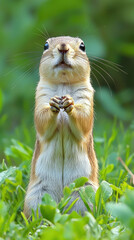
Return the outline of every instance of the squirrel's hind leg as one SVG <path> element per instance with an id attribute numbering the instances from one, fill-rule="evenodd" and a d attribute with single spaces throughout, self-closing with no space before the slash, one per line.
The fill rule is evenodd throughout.
<path id="1" fill-rule="evenodd" d="M 42 198 L 46 192 L 47 193 L 49 194 L 53 197 L 51 198 L 55 198 L 54 193 L 47 188 L 47 186 L 45 186 L 44 181 L 39 180 L 35 182 L 34 183 L 29 185 L 28 188 L 25 199 L 24 208 L 24 213 L 27 218 L 29 218 L 32 212 L 32 208 L 34 212 L 36 212 L 38 208 L 39 212 L 39 216 L 41 215 L 39 207 L 40 203 L 41 205 L 42 199 Z"/>

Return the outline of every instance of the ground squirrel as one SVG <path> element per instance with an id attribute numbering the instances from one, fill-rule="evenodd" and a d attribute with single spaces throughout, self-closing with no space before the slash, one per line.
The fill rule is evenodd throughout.
<path id="1" fill-rule="evenodd" d="M 32 161 L 30 181 L 28 187 L 25 199 L 24 210 L 25 216 L 30 217 L 32 207 L 35 211 L 36 210 L 44 194 L 49 193 L 56 202 L 60 201 L 63 193 L 63 188 L 73 182 L 76 178 L 84 176 L 88 178 L 91 185 L 96 189 L 98 185 L 98 166 L 96 156 L 94 151 L 92 131 L 93 131 L 93 99 L 94 91 L 90 81 L 90 66 L 88 58 L 85 51 L 85 46 L 83 42 L 80 38 L 75 38 L 62 36 L 48 39 L 44 46 L 44 50 L 39 67 L 40 79 L 36 91 L 35 114 L 35 124 L 37 136 L 34 153 Z M 84 212 L 86 208 L 82 200 L 80 198 L 73 207 L 73 210 Z"/>

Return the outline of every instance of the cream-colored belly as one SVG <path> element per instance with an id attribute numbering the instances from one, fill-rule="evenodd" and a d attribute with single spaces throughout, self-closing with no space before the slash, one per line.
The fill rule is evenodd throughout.
<path id="1" fill-rule="evenodd" d="M 62 112 L 59 116 L 60 127 L 57 130 L 55 134 L 49 143 L 45 143 L 42 152 L 39 157 L 37 161 L 35 169 L 36 169 L 36 174 L 39 179 L 43 180 L 45 187 L 52 190 L 57 192 L 60 198 L 62 195 L 63 188 L 67 185 L 68 185 L 72 182 L 77 178 L 83 176 L 89 178 L 91 172 L 91 168 L 89 160 L 87 154 L 82 148 L 82 144 L 83 143 L 79 144 L 75 140 L 71 133 L 67 124 L 67 118 L 66 113 Z"/>

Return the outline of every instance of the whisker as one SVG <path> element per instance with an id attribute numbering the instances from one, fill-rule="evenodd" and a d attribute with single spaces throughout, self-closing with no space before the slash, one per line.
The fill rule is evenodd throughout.
<path id="1" fill-rule="evenodd" d="M 118 67 L 122 68 L 123 66 L 120 65 L 116 63 L 109 60 L 104 59 L 96 56 L 91 56 L 97 59 L 101 59 L 99 60 L 106 62 L 110 64 L 115 65 Z"/>
<path id="2" fill-rule="evenodd" d="M 103 71 L 104 73 L 108 75 L 115 85 L 115 81 L 114 80 L 108 72 L 101 67 L 96 64 L 97 63 L 92 62 L 92 64 L 93 64 Z"/>
<path id="3" fill-rule="evenodd" d="M 40 53 L 42 51 L 30 51 L 28 52 L 21 52 L 14 55 L 15 56 L 23 55 L 27 54 L 36 53 Z"/>
<path id="4" fill-rule="evenodd" d="M 25 78 L 29 76 L 29 74 L 30 76 L 32 72 L 33 72 L 31 67 L 25 71 L 21 74 L 20 73 L 18 80 L 17 78 L 17 82 L 14 82 L 13 80 L 11 88 L 14 89 L 17 85 L 17 83 L 18 85 L 20 81 Z"/>
<path id="5" fill-rule="evenodd" d="M 35 45 L 38 46 L 38 47 L 43 49 L 43 45 L 38 43 L 39 42 L 35 42 Z"/>
<path id="6" fill-rule="evenodd" d="M 109 76 L 109 77 L 113 82 L 115 85 L 115 82 L 111 75 L 105 70 L 101 67 L 95 63 L 93 61 L 92 64 L 93 64 L 103 71 L 105 74 Z M 99 73 L 99 75 L 103 76 L 103 78 L 109 87 L 110 88 L 109 84 L 108 83 L 104 77 L 99 71 L 97 71 L 98 70 L 94 68 L 96 71 L 97 72 Z M 83 59 L 85 61 L 87 60 L 83 57 L 78 55 L 77 57 L 79 57 Z M 99 62 L 98 59 L 97 61 Z M 98 82 L 98 81 L 97 80 L 97 82 Z"/>
<path id="7" fill-rule="evenodd" d="M 44 35 L 41 33 L 34 32 L 33 34 L 39 37 L 42 37 L 44 40 Z"/>
<path id="8" fill-rule="evenodd" d="M 112 69 L 116 71 L 121 72 L 127 74 L 124 70 L 121 69 L 121 67 L 119 67 L 114 64 L 111 66 L 109 62 L 107 63 L 106 61 L 106 63 L 101 61 L 104 61 L 100 59 L 100 61 L 95 59 L 94 57 L 90 57 L 90 59 L 92 59 L 97 62 L 106 66 L 107 66 Z"/>
<path id="9" fill-rule="evenodd" d="M 44 32 L 40 29 L 36 27 L 37 31 L 39 31 L 42 37 L 45 38 L 45 36 Z"/>
<path id="10" fill-rule="evenodd" d="M 100 89 L 101 87 L 98 79 L 93 71 L 91 71 L 91 75 L 92 73 L 95 78 L 99 86 Z M 88 62 L 88 60 L 83 57 L 84 56 L 78 55 L 76 56 L 79 57 L 79 58 L 85 60 L 83 61 Z M 77 61 L 78 61 L 78 60 L 77 59 Z M 77 68 L 77 65 L 76 66 Z"/>
<path id="11" fill-rule="evenodd" d="M 33 52 L 28 52 L 18 53 L 13 56 L 11 57 L 13 58 L 8 59 L 8 63 L 10 63 L 10 65 L 13 61 L 17 61 L 17 63 L 15 65 L 17 64 L 18 66 L 18 62 L 26 61 L 26 62 L 22 63 L 21 64 L 21 65 L 25 64 L 26 67 L 27 63 L 25 63 L 31 61 L 32 59 L 31 66 L 34 62 L 38 62 L 36 60 L 42 59 L 41 58 L 42 53 L 40 52 L 36 53 L 35 51 Z"/>
<path id="12" fill-rule="evenodd" d="M 46 33 L 45 38 L 47 35 L 47 38 L 50 38 L 50 36 L 45 26 L 43 25 L 42 25 Z"/>
<path id="13" fill-rule="evenodd" d="M 98 79 L 93 71 L 91 71 L 91 75 L 92 73 L 93 75 L 97 81 L 98 84 L 100 89 L 101 89 L 101 87 Z"/>
<path id="14" fill-rule="evenodd" d="M 104 80 L 107 84 L 110 91 L 112 94 L 110 86 L 106 79 L 105 78 L 96 68 L 92 66 L 92 67 Z"/>
<path id="15" fill-rule="evenodd" d="M 124 70 L 120 69 L 124 67 L 120 65 L 111 61 L 98 57 L 94 56 L 90 56 L 89 54 L 89 59 L 93 59 L 95 61 L 99 62 L 99 63 L 107 66 L 117 71 L 118 70 L 125 74 L 127 74 Z M 81 55 L 80 57 L 82 57 Z M 78 53 L 79 55 L 79 52 Z M 97 60 L 98 59 L 100 60 Z"/>
<path id="16" fill-rule="evenodd" d="M 32 56 L 29 58 L 25 58 L 27 57 L 23 58 L 25 57 L 21 58 L 22 61 L 26 61 L 23 63 L 22 62 L 22 66 L 24 63 L 25 65 L 27 60 L 27 62 L 32 61 L 30 62 L 31 64 L 31 65 L 35 63 L 41 59 L 41 56 L 33 56 L 32 58 Z M 15 58 L 14 58 L 13 60 L 19 60 Z"/>
<path id="17" fill-rule="evenodd" d="M 123 71 L 120 69 L 116 68 L 116 66 L 112 66 L 106 63 L 104 63 L 100 61 L 95 59 L 96 58 L 90 57 L 91 61 L 94 60 L 92 61 L 98 62 L 98 63 L 108 67 L 118 72 L 119 72 L 119 70 Z"/>
<path id="18" fill-rule="evenodd" d="M 15 71 L 16 70 L 22 70 L 23 72 L 23 70 L 31 65 L 32 67 L 32 63 L 33 64 L 35 63 L 31 62 L 29 63 L 25 64 L 27 63 L 22 63 L 18 65 L 12 69 L 7 72 L 6 72 L 4 76 L 6 76 Z M 36 63 L 37 65 L 37 62 Z"/>
<path id="19" fill-rule="evenodd" d="M 98 57 L 94 56 L 89 56 L 89 60 L 92 59 L 95 61 L 100 63 L 101 64 L 108 66 L 110 68 L 116 70 L 114 71 L 119 71 L 125 74 L 128 74 L 123 70 L 120 68 L 124 67 L 120 65 L 111 61 Z M 83 58 L 83 57 L 79 55 L 79 52 L 77 53 L 79 57 Z M 100 60 L 97 60 L 98 59 Z"/>
<path id="20" fill-rule="evenodd" d="M 19 65 L 25 65 L 25 66 L 30 63 L 32 65 L 33 65 L 39 61 L 40 61 L 41 57 L 42 56 L 32 56 L 34 57 L 31 56 L 30 58 L 24 57 L 21 58 L 21 62 L 23 62 Z M 9 63 L 12 62 L 11 60 L 15 61 L 19 61 L 19 59 L 17 58 L 13 58 L 9 61 Z M 17 62 L 16 64 L 18 64 Z"/>

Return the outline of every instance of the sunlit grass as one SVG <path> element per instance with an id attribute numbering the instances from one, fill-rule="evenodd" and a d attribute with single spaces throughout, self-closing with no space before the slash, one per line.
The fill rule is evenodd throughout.
<path id="1" fill-rule="evenodd" d="M 24 197 L 28 182 L 30 169 L 30 164 L 32 156 L 32 148 L 25 144 L 25 135 L 23 141 L 23 142 L 13 139 L 5 148 L 5 161 L 2 162 L 0 166 L 0 235 L 1 239 L 65 239 L 132 239 L 134 235 L 133 219 L 134 213 L 133 203 L 134 201 L 134 189 L 131 180 L 131 176 L 118 159 L 119 156 L 124 161 L 125 165 L 134 173 L 134 158 L 133 145 L 134 131 L 133 122 L 126 128 L 123 124 L 116 121 L 111 122 L 106 120 L 101 121 L 101 117 L 99 122 L 95 120 L 94 135 L 95 148 L 99 164 L 99 172 L 100 186 L 95 195 L 90 186 L 84 187 L 82 186 L 86 181 L 85 177 L 78 180 L 74 183 L 64 189 L 64 196 L 59 204 L 54 202 L 49 195 L 45 195 L 42 201 L 41 208 L 42 217 L 38 218 L 38 213 L 32 216 L 32 221 L 28 222 L 23 213 Z M 75 202 L 70 207 L 64 211 L 64 207 L 68 202 L 73 191 L 80 191 L 80 196 L 87 207 L 87 212 L 84 217 L 74 212 L 69 215 L 68 212 L 71 207 Z M 93 204 L 93 212 L 91 212 L 88 206 L 89 202 Z"/>

